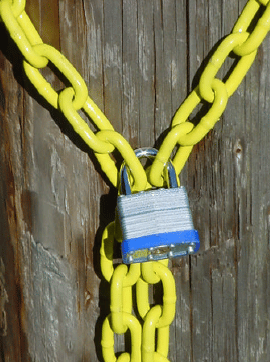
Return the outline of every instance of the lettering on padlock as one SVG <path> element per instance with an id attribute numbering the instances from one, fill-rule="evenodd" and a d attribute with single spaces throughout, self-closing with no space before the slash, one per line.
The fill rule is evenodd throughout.
<path id="1" fill-rule="evenodd" d="M 178 187 L 177 180 L 174 168 L 169 160 L 167 167 L 169 183 L 170 188 L 163 188 L 140 192 L 132 194 L 126 167 L 124 165 L 121 170 L 121 191 L 123 194 L 118 197 L 117 206 L 117 213 L 122 233 L 122 254 L 123 262 L 127 264 L 173 258 L 196 253 L 199 249 L 200 244 L 199 240 L 198 233 L 194 228 L 186 191 L 184 187 Z M 138 158 L 146 157 L 153 158 L 157 154 L 157 150 L 152 148 L 140 149 L 135 151 Z"/>

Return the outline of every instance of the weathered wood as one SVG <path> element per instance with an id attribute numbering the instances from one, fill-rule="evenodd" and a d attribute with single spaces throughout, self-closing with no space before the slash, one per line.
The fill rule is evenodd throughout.
<path id="1" fill-rule="evenodd" d="M 62 115 L 47 105 L 24 77 L 19 53 L 1 23 L 0 26 L 0 187 L 0 228 L 1 232 L 0 263 L 0 361 L 102 361 L 100 344 L 102 323 L 109 310 L 108 284 L 102 280 L 99 263 L 100 236 L 106 224 L 114 218 L 116 194 L 104 178 L 92 153 L 75 134 Z M 172 262 L 177 290 L 176 318 L 170 329 L 170 361 L 268 362 L 270 354 L 270 289 L 269 246 L 270 206 L 270 129 L 269 125 L 270 103 L 270 83 L 268 75 L 270 64 L 270 41 L 269 36 L 260 48 L 255 62 L 244 81 L 229 101 L 226 111 L 213 131 L 194 148 L 188 163 L 181 175 L 181 181 L 188 189 L 195 225 L 199 232 L 202 246 L 198 255 Z M 160 145 L 176 109 L 197 82 L 204 65 L 218 41 L 230 32 L 246 0 L 211 0 L 207 1 L 183 0 L 150 1 L 142 0 L 69 1 L 27 0 L 27 11 L 44 40 L 64 53 L 86 80 L 90 95 L 112 122 L 115 128 L 127 138 L 133 147 Z M 62 81 L 48 67 L 42 72 L 57 90 L 64 88 Z M 224 77 L 233 60 L 226 62 L 219 75 Z M 120 337 L 115 340 L 119 351 L 124 348 L 124 339 Z"/>

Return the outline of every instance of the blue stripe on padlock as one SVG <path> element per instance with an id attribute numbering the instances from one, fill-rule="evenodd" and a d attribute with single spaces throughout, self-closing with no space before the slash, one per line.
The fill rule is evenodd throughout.
<path id="1" fill-rule="evenodd" d="M 198 233 L 194 228 L 188 201 L 187 193 L 184 187 L 178 187 L 176 174 L 172 162 L 169 160 L 165 166 L 167 173 L 167 178 L 168 188 L 162 188 L 132 193 L 127 171 L 127 167 L 124 163 L 120 171 L 121 180 L 121 193 L 118 198 L 117 205 L 117 217 L 122 233 L 122 254 L 123 262 L 127 264 L 171 258 L 179 257 L 197 252 L 200 245 Z M 135 153 L 138 158 L 147 157 L 151 158 L 155 157 L 158 151 L 155 149 L 148 148 L 136 150 Z"/>
<path id="2" fill-rule="evenodd" d="M 122 243 L 122 254 L 123 262 L 126 264 L 160 260 L 166 258 L 173 258 L 195 253 L 199 250 L 200 245 L 198 233 L 195 229 L 191 230 L 188 230 L 157 234 L 125 240 Z"/>

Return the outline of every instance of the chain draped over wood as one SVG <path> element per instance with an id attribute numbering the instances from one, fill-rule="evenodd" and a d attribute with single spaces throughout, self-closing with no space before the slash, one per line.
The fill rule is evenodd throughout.
<path id="1" fill-rule="evenodd" d="M 173 118 L 170 130 L 164 140 L 150 170 L 148 180 L 144 170 L 129 144 L 120 134 L 116 132 L 107 118 L 88 95 L 87 87 L 85 82 L 77 71 L 64 55 L 50 45 L 44 44 L 25 11 L 25 0 L 0 0 L 0 16 L 14 41 L 20 50 L 24 58 L 23 65 L 27 76 L 39 93 L 50 104 L 61 111 L 79 135 L 94 152 L 104 172 L 116 188 L 118 183 L 118 170 L 113 159 L 110 155 L 116 147 L 133 174 L 133 191 L 145 190 L 150 184 L 157 187 L 162 185 L 163 181 L 162 176 L 163 169 L 174 150 L 178 148 L 172 162 L 179 175 L 194 145 L 201 141 L 220 118 L 225 109 L 228 99 L 235 91 L 245 76 L 255 58 L 258 48 L 270 29 L 270 7 L 269 0 L 249 0 L 230 34 L 220 44 L 202 73 L 198 86 L 193 90 L 180 107 Z M 38 69 L 46 67 L 50 61 L 55 68 L 63 74 L 71 86 L 57 93 L 41 74 Z M 231 51 L 238 57 L 238 61 L 228 79 L 224 82 L 218 79 L 216 75 Z M 201 119 L 196 127 L 187 119 L 196 107 L 203 102 L 207 102 L 211 105 L 208 111 Z M 247 30 L 261 6 L 266 6 L 265 10 L 250 35 Z M 79 110 L 84 111 L 99 131 L 94 133 L 80 115 Z"/>
<path id="2" fill-rule="evenodd" d="M 145 190 L 149 185 L 162 186 L 162 174 L 164 166 L 177 148 L 173 161 L 177 174 L 181 172 L 192 149 L 214 126 L 224 112 L 228 99 L 236 90 L 254 61 L 258 48 L 270 29 L 270 0 L 249 0 L 230 34 L 219 45 L 203 71 L 198 85 L 189 95 L 177 111 L 172 121 L 171 128 L 164 140 L 150 169 L 148 180 L 145 171 L 128 142 L 115 130 L 106 117 L 89 96 L 86 84 L 80 75 L 64 55 L 50 45 L 44 44 L 25 11 L 25 0 L 0 0 L 0 16 L 11 36 L 24 57 L 23 64 L 26 75 L 42 97 L 55 108 L 61 111 L 79 135 L 94 152 L 103 170 L 113 185 L 118 187 L 118 170 L 111 155 L 115 148 L 119 151 L 130 170 L 133 177 L 133 191 Z M 169 327 L 174 318 L 176 298 L 174 278 L 167 267 L 168 261 L 135 264 L 130 266 L 120 265 L 114 269 L 113 258 L 114 223 L 110 223 L 104 231 L 100 253 L 103 276 L 110 284 L 111 291 L 110 314 L 104 321 L 102 335 L 102 348 L 105 362 L 136 362 L 163 362 L 168 361 Z M 70 86 L 57 93 L 38 70 L 47 66 L 50 62 L 64 75 Z M 131 353 L 123 352 L 117 359 L 114 349 L 114 334 L 124 334 L 129 330 L 131 338 Z M 237 58 L 236 65 L 224 82 L 215 76 L 232 51 Z M 151 307 L 149 303 L 149 284 L 156 284 L 162 282 L 163 296 L 163 304 Z M 188 119 L 196 107 L 203 102 L 209 104 L 208 110 L 195 127 Z M 85 112 L 98 131 L 94 133 L 80 115 L 80 109 Z M 265 6 L 264 11 L 250 34 L 248 30 L 261 6 Z M 134 299 L 132 293 L 136 289 L 136 315 L 132 303 Z"/>

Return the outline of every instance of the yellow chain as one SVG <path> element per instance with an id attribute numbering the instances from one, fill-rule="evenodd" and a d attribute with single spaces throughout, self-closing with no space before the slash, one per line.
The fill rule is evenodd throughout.
<path id="1" fill-rule="evenodd" d="M 130 146 L 119 133 L 115 131 L 107 118 L 88 95 L 87 87 L 81 76 L 67 59 L 57 50 L 51 46 L 44 44 L 25 11 L 25 0 L 0 0 L 0 15 L 11 36 L 24 56 L 24 67 L 26 74 L 39 93 L 54 107 L 62 111 L 75 130 L 86 143 L 95 153 L 102 169 L 115 187 L 118 182 L 118 171 L 110 154 L 116 147 L 129 167 L 134 181 L 133 190 L 144 190 L 147 186 L 147 178 L 145 172 Z M 177 111 L 172 121 L 172 127 L 164 141 L 152 166 L 149 173 L 149 182 L 155 186 L 161 186 L 163 182 L 161 175 L 164 167 L 177 145 L 178 149 L 173 159 L 173 163 L 179 175 L 194 145 L 200 141 L 214 126 L 224 111 L 229 97 L 235 92 L 254 60 L 258 47 L 264 39 L 270 28 L 270 11 L 269 0 L 249 0 L 238 20 L 231 34 L 224 39 L 217 49 L 203 72 L 199 82 L 199 86 L 190 94 Z M 40 73 L 38 69 L 46 67 L 49 61 L 62 73 L 70 83 L 71 87 L 65 89 L 58 94 Z M 225 83 L 215 78 L 218 71 L 232 50 L 239 58 L 238 63 Z M 205 101 L 211 103 L 212 107 L 195 128 L 187 120 L 197 105 Z M 251 34 L 246 31 L 261 5 L 268 6 Z M 77 112 L 82 108 L 100 131 L 95 134 Z"/>
<path id="2" fill-rule="evenodd" d="M 75 130 L 86 143 L 95 153 L 100 164 L 103 170 L 113 185 L 117 187 L 118 179 L 118 172 L 115 163 L 109 154 L 113 151 L 115 147 L 119 150 L 125 161 L 132 171 L 134 182 L 134 188 L 141 191 L 147 187 L 147 180 L 145 172 L 140 162 L 136 157 L 132 149 L 129 144 L 119 133 L 115 132 L 113 127 L 103 113 L 88 95 L 87 87 L 81 76 L 68 60 L 57 50 L 51 46 L 43 43 L 40 37 L 29 18 L 25 12 L 25 0 L 0 0 L 0 16 L 10 34 L 11 37 L 17 45 L 24 57 L 24 69 L 29 79 L 40 94 L 55 108 L 59 108 L 63 113 Z M 40 73 L 38 69 L 46 67 L 49 61 L 53 63 L 58 70 L 64 75 L 71 85 L 71 87 L 65 89 L 58 94 Z M 78 112 L 82 108 L 100 131 L 95 134 L 81 117 Z"/>
<path id="3" fill-rule="evenodd" d="M 232 33 L 227 36 L 221 43 L 206 66 L 202 74 L 197 88 L 193 90 L 177 111 L 172 121 L 172 126 L 161 147 L 154 161 L 149 174 L 150 183 L 156 186 L 161 186 L 159 175 L 160 169 L 160 165 L 166 163 L 177 144 L 179 147 L 173 159 L 173 163 L 179 175 L 194 145 L 200 141 L 214 126 L 224 111 L 229 97 L 233 94 L 243 79 L 253 62 L 255 58 L 258 48 L 270 29 L 270 5 L 269 0 L 249 0 L 234 27 Z M 239 57 L 238 62 L 226 82 L 223 82 L 215 77 L 231 51 L 233 51 Z M 187 121 L 189 116 L 200 103 L 205 101 L 212 104 L 206 115 L 204 115 L 197 126 L 193 128 L 193 125 Z M 258 21 L 251 34 L 247 33 L 247 29 L 253 20 L 260 7 L 261 4 L 267 6 L 262 16 Z"/>
<path id="4" fill-rule="evenodd" d="M 125 265 L 119 265 L 114 270 L 113 263 L 113 245 L 115 234 L 115 223 L 113 222 L 105 228 L 102 239 L 102 243 L 100 252 L 101 256 L 101 266 L 102 272 L 105 278 L 111 284 L 111 302 L 110 307 L 111 313 L 105 320 L 103 324 L 102 337 L 102 341 L 103 357 L 106 362 L 118 361 L 135 362 L 140 362 L 167 361 L 169 341 L 169 327 L 173 320 L 175 315 L 176 294 L 174 278 L 171 272 L 168 268 L 168 260 L 157 262 L 151 262 L 140 264 L 131 264 L 129 268 Z M 117 360 L 114 350 L 114 333 L 120 334 L 126 333 L 129 328 L 131 335 L 131 353 L 122 353 Z M 163 306 L 157 305 L 151 308 L 149 302 L 149 284 L 155 284 L 161 282 L 163 287 Z M 132 286 L 136 284 L 136 293 L 138 316 L 143 320 L 143 328 L 138 319 L 132 313 Z M 156 346 L 156 328 L 157 330 L 157 349 Z"/>
<path id="5" fill-rule="evenodd" d="M 0 16 L 11 36 L 23 55 L 26 75 L 40 94 L 54 107 L 61 111 L 79 135 L 94 152 L 103 170 L 115 187 L 118 183 L 118 171 L 110 155 L 116 147 L 130 169 L 134 181 L 133 190 L 144 190 L 147 186 L 147 178 L 144 170 L 127 141 L 119 133 L 115 132 L 109 121 L 89 96 L 85 82 L 73 66 L 61 53 L 51 46 L 44 44 L 25 11 L 25 0 L 0 0 Z M 104 360 L 108 362 L 116 361 L 125 362 L 168 361 L 169 327 L 174 317 L 176 299 L 174 278 L 167 267 L 168 261 L 135 264 L 130 266 L 120 265 L 114 269 L 113 262 L 113 242 L 115 235 L 115 226 L 112 222 L 105 230 L 103 234 L 101 250 L 101 266 L 104 277 L 111 284 L 111 313 L 104 321 L 102 335 L 102 345 Z M 175 148 L 178 147 L 173 162 L 178 175 L 181 171 L 194 145 L 200 141 L 214 126 L 224 111 L 229 97 L 233 94 L 243 79 L 254 60 L 259 46 L 270 29 L 270 0 L 249 0 L 230 34 L 222 41 L 202 73 L 198 86 L 193 90 L 180 107 L 173 118 L 171 129 L 164 141 L 150 169 L 148 182 L 155 186 L 162 186 L 162 176 L 163 169 Z M 49 61 L 63 74 L 71 85 L 58 94 L 44 78 L 38 69 L 46 67 Z M 117 360 L 114 350 L 114 333 L 125 333 L 130 330 L 131 340 L 131 353 L 122 353 Z M 238 62 L 226 81 L 219 80 L 215 77 L 232 50 L 239 57 Z M 151 308 L 148 299 L 149 284 L 155 284 L 160 282 L 163 286 L 163 306 L 157 305 Z M 196 127 L 188 120 L 192 112 L 202 102 L 207 102 L 211 104 L 209 111 L 203 116 Z M 99 130 L 95 134 L 77 112 L 82 108 Z M 261 6 L 267 6 L 250 35 L 247 30 Z M 138 319 L 132 312 L 132 288 L 136 284 L 136 292 Z M 142 328 L 140 322 L 138 318 L 142 319 Z"/>

